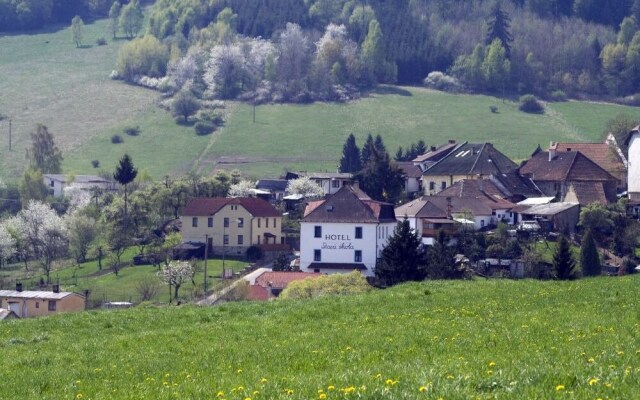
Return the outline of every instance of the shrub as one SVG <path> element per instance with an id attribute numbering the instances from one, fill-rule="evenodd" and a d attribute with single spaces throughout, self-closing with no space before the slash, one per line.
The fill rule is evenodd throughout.
<path id="1" fill-rule="evenodd" d="M 246 252 L 246 256 L 249 261 L 256 261 L 262 258 L 263 254 L 261 248 L 255 245 L 253 245 L 248 248 Z"/>
<path id="2" fill-rule="evenodd" d="M 107 44 L 107 42 L 105 38 L 101 37 L 96 40 L 96 44 L 99 46 L 103 46 Z"/>
<path id="3" fill-rule="evenodd" d="M 165 46 L 156 38 L 152 35 L 145 35 L 144 37 L 134 39 L 121 47 L 118 55 L 117 64 L 118 75 L 128 82 L 135 82 L 136 77 L 144 75 L 151 77 L 160 77 L 165 76 L 169 55 Z"/>
<path id="4" fill-rule="evenodd" d="M 212 133 L 216 128 L 216 126 L 212 123 L 208 121 L 200 121 L 195 124 L 194 128 L 197 135 L 206 135 Z"/>
<path id="5" fill-rule="evenodd" d="M 100 164 L 100 161 L 98 160 L 92 160 L 91 163 L 94 169 L 95 168 L 99 168 Z"/>
<path id="6" fill-rule="evenodd" d="M 121 136 L 116 134 L 111 137 L 111 143 L 116 144 L 123 143 L 124 140 L 123 139 Z"/>
<path id="7" fill-rule="evenodd" d="M 216 126 L 221 126 L 224 122 L 222 115 L 219 111 L 213 110 L 201 110 L 198 114 L 198 119 L 202 121 L 207 121 L 212 123 Z"/>
<path id="8" fill-rule="evenodd" d="M 354 271 L 348 274 L 337 274 L 321 276 L 317 278 L 307 279 L 291 282 L 281 294 L 279 298 L 284 299 L 309 299 L 327 295 L 351 295 L 369 292 L 372 288 L 367 282 L 363 275 L 358 271 Z"/>
<path id="9" fill-rule="evenodd" d="M 552 101 L 559 102 L 564 102 L 568 100 L 567 96 L 564 91 L 560 90 L 555 90 L 557 91 L 552 92 L 550 96 Z"/>
<path id="10" fill-rule="evenodd" d="M 131 126 L 129 127 L 125 127 L 123 130 L 124 133 L 130 136 L 137 136 L 139 135 L 141 131 L 139 126 L 134 126 L 136 127 Z"/>
<path id="11" fill-rule="evenodd" d="M 424 85 L 430 88 L 447 92 L 459 92 L 463 90 L 462 84 L 454 77 L 447 75 L 442 72 L 438 71 L 432 71 L 424 80 Z"/>
<path id="12" fill-rule="evenodd" d="M 537 113 L 539 114 L 544 113 L 544 107 L 541 102 L 539 102 L 535 96 L 530 94 L 520 96 L 520 101 L 519 110 L 529 113 Z"/>

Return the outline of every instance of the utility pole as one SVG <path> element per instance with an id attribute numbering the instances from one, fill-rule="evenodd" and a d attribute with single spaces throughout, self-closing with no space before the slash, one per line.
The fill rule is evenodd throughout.
<path id="1" fill-rule="evenodd" d="M 13 150 L 12 149 L 12 121 L 13 120 L 9 119 L 9 151 Z"/>
<path id="2" fill-rule="evenodd" d="M 209 245 L 208 242 L 208 234 L 205 234 L 205 249 L 204 270 L 204 294 L 206 299 L 207 293 L 207 270 L 208 250 Z"/>

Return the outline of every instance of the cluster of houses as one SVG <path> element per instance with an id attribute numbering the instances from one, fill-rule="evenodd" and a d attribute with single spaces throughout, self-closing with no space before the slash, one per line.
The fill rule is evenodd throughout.
<path id="1" fill-rule="evenodd" d="M 243 256 L 252 245 L 259 248 L 266 254 L 276 254 L 289 249 L 282 227 L 282 213 L 274 205 L 277 201 L 291 205 L 305 201 L 301 196 L 286 195 L 288 180 L 307 176 L 321 187 L 325 195 L 322 199 L 306 201 L 300 224 L 300 255 L 296 263 L 301 271 L 292 275 L 266 274 L 252 282 L 250 298 L 265 300 L 276 296 L 290 281 L 319 275 L 359 270 L 366 276 L 374 276 L 376 261 L 391 236 L 398 221 L 407 219 L 426 245 L 432 245 L 438 231 L 454 232 L 460 229 L 481 230 L 503 222 L 518 229 L 573 232 L 578 222 L 580 207 L 594 203 L 607 204 L 616 202 L 620 195 L 628 195 L 628 214 L 640 217 L 640 127 L 633 130 L 620 148 L 611 135 L 604 143 L 569 143 L 551 142 L 547 150 L 538 147 L 528 160 L 518 165 L 489 143 L 474 143 L 451 140 L 440 146 L 434 146 L 410 162 L 397 163 L 404 177 L 406 197 L 414 199 L 400 206 L 373 200 L 358 187 L 351 174 L 290 172 L 282 179 L 265 179 L 258 181 L 253 198 L 195 198 L 189 200 L 180 218 L 184 245 L 203 249 L 210 254 Z M 20 286 L 14 291 L 0 291 L 0 317 L 45 315 L 61 310 L 70 311 L 84 309 L 84 296 L 72 293 L 23 291 Z M 95 186 L 109 188 L 111 183 L 98 177 L 78 176 L 72 181 L 86 191 Z M 45 175 L 45 181 L 54 195 L 62 192 L 69 179 L 59 175 Z"/>

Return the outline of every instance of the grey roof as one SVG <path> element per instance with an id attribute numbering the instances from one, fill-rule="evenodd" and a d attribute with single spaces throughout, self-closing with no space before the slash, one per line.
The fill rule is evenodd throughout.
<path id="1" fill-rule="evenodd" d="M 73 176 L 61 174 L 44 174 L 43 176 L 46 178 L 64 183 L 67 183 L 67 180 L 71 177 L 73 183 L 110 183 L 111 181 L 107 179 L 103 178 L 99 176 L 89 175 L 73 175 Z"/>
<path id="2" fill-rule="evenodd" d="M 287 189 L 288 181 L 284 179 L 262 179 L 257 181 L 256 188 L 259 189 L 274 191 L 281 191 L 283 192 Z"/>
<path id="3" fill-rule="evenodd" d="M 353 175 L 350 173 L 328 172 L 317 172 L 297 171 L 293 171 L 288 174 L 293 174 L 302 177 L 308 177 L 311 179 L 344 179 L 349 180 L 353 178 Z"/>
<path id="4" fill-rule="evenodd" d="M 453 150 L 445 157 L 427 169 L 423 175 L 486 175 L 506 173 L 517 168 L 516 164 L 506 156 L 494 148 L 491 143 L 471 143 L 465 142 Z"/>
<path id="5" fill-rule="evenodd" d="M 58 292 L 58 293 L 50 291 L 26 291 L 4 290 L 0 290 L 0 297 L 24 298 L 27 299 L 44 299 L 57 300 L 61 299 L 70 295 L 75 295 L 82 296 L 76 293 L 70 292 Z"/>
<path id="6" fill-rule="evenodd" d="M 396 218 L 394 213 L 394 209 L 392 204 L 372 200 L 363 192 L 359 188 L 346 185 L 325 200 L 316 201 L 308 203 L 305 212 L 302 222 L 371 223 L 395 222 Z"/>
<path id="7" fill-rule="evenodd" d="M 517 206 L 510 211 L 515 212 L 521 214 L 532 215 L 549 216 L 553 216 L 570 209 L 575 207 L 579 207 L 579 203 L 557 202 L 558 203 L 538 204 L 529 206 L 521 205 Z"/>

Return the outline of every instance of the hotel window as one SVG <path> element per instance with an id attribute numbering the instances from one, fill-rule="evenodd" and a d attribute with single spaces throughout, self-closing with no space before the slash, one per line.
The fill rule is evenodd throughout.
<path id="1" fill-rule="evenodd" d="M 355 250 L 354 261 L 355 262 L 362 262 L 362 251 L 360 250 Z"/>
<path id="2" fill-rule="evenodd" d="M 314 237 L 317 238 L 321 238 L 322 234 L 322 227 L 320 226 L 314 226 Z"/>
<path id="3" fill-rule="evenodd" d="M 243 239 L 243 235 L 238 235 L 237 240 L 238 245 L 243 245 L 244 240 Z"/>
<path id="4" fill-rule="evenodd" d="M 340 186 L 340 181 L 338 180 L 332 180 L 332 187 L 335 188 L 339 188 Z"/>
<path id="5" fill-rule="evenodd" d="M 269 228 L 269 219 L 267 218 L 265 218 L 265 227 L 268 228 Z"/>
<path id="6" fill-rule="evenodd" d="M 261 239 L 260 235 L 257 235 L 257 244 L 260 245 L 261 243 Z"/>
<path id="7" fill-rule="evenodd" d="M 429 182 L 429 190 L 435 190 L 435 182 Z"/>
<path id="8" fill-rule="evenodd" d="M 257 220 L 257 227 L 260 228 L 261 226 L 261 220 L 259 217 Z"/>
<path id="9" fill-rule="evenodd" d="M 224 227 L 229 227 L 229 222 L 230 222 L 228 217 L 225 217 L 224 220 Z"/>
<path id="10" fill-rule="evenodd" d="M 49 300 L 48 303 L 48 311 L 56 311 L 56 301 L 53 300 Z"/>
<path id="11" fill-rule="evenodd" d="M 321 250 L 317 249 L 315 249 L 314 252 L 314 261 L 321 261 Z"/>
<path id="12" fill-rule="evenodd" d="M 358 239 L 362 239 L 362 227 L 355 227 L 355 238 Z"/>
<path id="13" fill-rule="evenodd" d="M 197 217 L 193 217 L 192 220 L 192 227 L 198 227 L 198 219 Z"/>
<path id="14" fill-rule="evenodd" d="M 213 226 L 213 217 L 208 217 L 208 221 L 207 221 L 209 229 L 210 228 L 214 227 Z"/>
<path id="15" fill-rule="evenodd" d="M 223 243 L 224 245 L 228 245 L 229 243 L 229 235 L 226 235 L 226 233 L 223 237 Z"/>
<path id="16" fill-rule="evenodd" d="M 238 221 L 238 228 L 242 228 L 244 225 L 244 218 L 238 218 L 237 223 Z"/>
<path id="17" fill-rule="evenodd" d="M 273 228 L 277 228 L 276 223 L 277 222 L 276 218 L 273 218 Z"/>
<path id="18" fill-rule="evenodd" d="M 441 188 L 442 190 L 446 189 L 446 182 L 441 182 Z"/>

